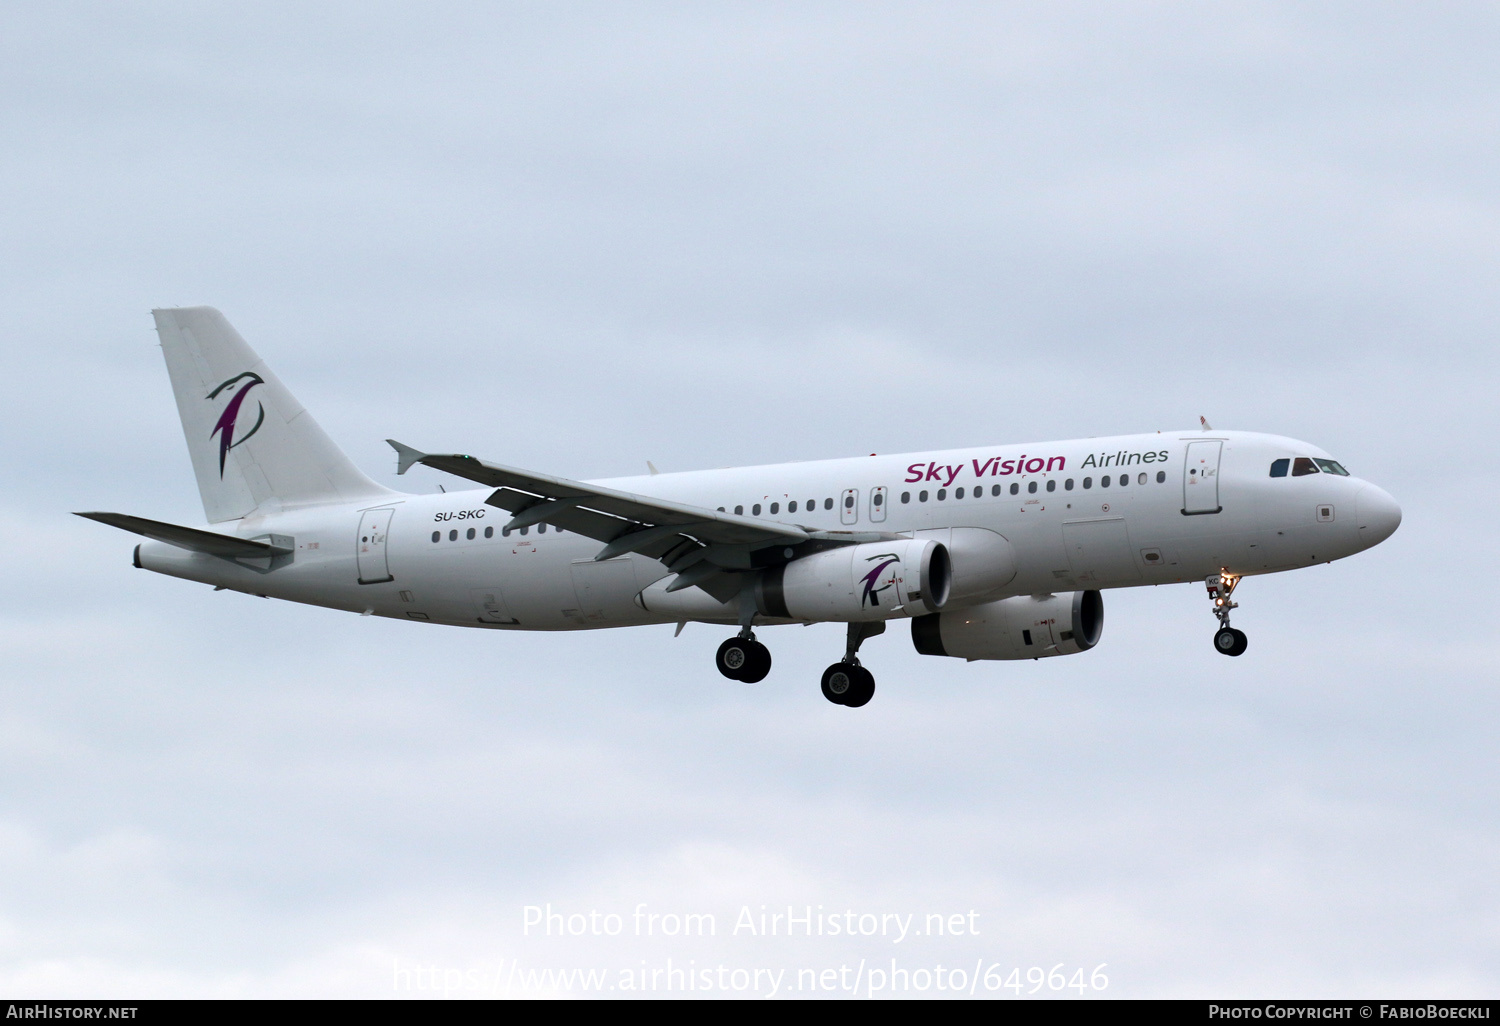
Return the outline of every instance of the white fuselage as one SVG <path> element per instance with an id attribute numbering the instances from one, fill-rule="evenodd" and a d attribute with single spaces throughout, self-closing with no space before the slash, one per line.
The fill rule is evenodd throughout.
<path id="1" fill-rule="evenodd" d="M 956 604 L 1023 595 L 1196 581 L 1224 571 L 1237 575 L 1273 572 L 1338 559 L 1370 547 L 1394 532 L 1401 515 L 1390 495 L 1359 478 L 1328 473 L 1271 477 L 1272 461 L 1328 455 L 1295 439 L 1244 432 L 1177 432 L 667 474 L 598 482 L 625 491 L 822 530 L 856 530 L 906 534 L 963 528 L 1008 550 L 1014 569 L 988 581 L 986 592 L 955 597 Z M 698 598 L 654 605 L 640 594 L 669 574 L 662 564 L 638 553 L 596 563 L 601 542 L 553 528 L 504 532 L 509 513 L 485 504 L 492 488 L 422 495 L 394 493 L 385 501 L 352 505 L 318 505 L 212 525 L 212 530 L 254 539 L 274 535 L 295 540 L 294 555 L 253 565 L 148 541 L 138 548 L 137 563 L 147 569 L 244 592 L 400 619 L 498 629 L 559 630 L 734 617 L 694 588 L 675 594 Z M 962 579 L 965 547 L 954 544 L 954 574 Z"/>

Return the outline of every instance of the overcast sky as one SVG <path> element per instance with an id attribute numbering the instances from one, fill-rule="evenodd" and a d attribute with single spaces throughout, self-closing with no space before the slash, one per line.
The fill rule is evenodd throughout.
<path id="1" fill-rule="evenodd" d="M 850 966 L 1107 968 L 1109 996 L 1495 996 L 1500 987 L 1500 848 L 1493 457 L 1500 312 L 1500 14 L 1493 5 L 249 4 L 9 4 L 0 16 L 0 554 L 0 992 L 7 996 L 417 996 L 519 993 L 515 970 L 681 966 L 802 971 Z M 202 514 L 149 309 L 218 306 L 359 465 L 395 486 L 387 437 L 579 478 L 671 470 L 1181 428 L 1197 423 L 1304 437 L 1396 495 L 1406 519 L 1393 539 L 1348 561 L 1243 583 L 1235 622 L 1251 639 L 1243 659 L 1218 657 L 1201 586 L 1107 592 L 1104 642 L 1076 659 L 976 664 L 917 656 L 903 627 L 865 646 L 878 697 L 858 713 L 823 701 L 816 679 L 843 648 L 839 626 L 765 630 L 776 668 L 754 688 L 723 681 L 711 664 L 725 629 L 698 625 L 540 636 L 424 627 L 252 598 L 133 570 L 130 537 L 68 514 L 96 508 L 194 524 Z M 880 914 L 976 913 L 977 937 L 766 938 L 731 932 L 742 906 Z M 621 937 L 528 937 L 525 906 L 626 915 Z M 715 938 L 634 938 L 629 914 L 641 903 L 657 913 L 714 913 Z M 427 492 L 450 480 L 423 469 L 399 482 Z"/>

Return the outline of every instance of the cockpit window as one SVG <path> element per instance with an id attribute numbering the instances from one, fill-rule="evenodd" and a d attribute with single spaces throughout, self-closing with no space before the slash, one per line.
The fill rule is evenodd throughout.
<path id="1" fill-rule="evenodd" d="M 1318 458 L 1314 461 L 1323 472 L 1340 476 L 1349 476 L 1349 472 L 1336 461 Z"/>
<path id="2" fill-rule="evenodd" d="M 1319 470 L 1312 459 L 1304 457 L 1297 457 L 1294 462 L 1292 472 L 1292 476 L 1305 476 L 1319 473 Z"/>
<path id="3" fill-rule="evenodd" d="M 1282 458 L 1272 462 L 1269 476 L 1275 478 L 1283 477 L 1287 476 L 1290 463 L 1290 459 L 1286 458 Z"/>

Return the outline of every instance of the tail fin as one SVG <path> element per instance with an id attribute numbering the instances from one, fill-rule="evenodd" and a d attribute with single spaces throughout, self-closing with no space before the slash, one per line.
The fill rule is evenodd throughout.
<path id="1" fill-rule="evenodd" d="M 153 312 L 208 522 L 215 523 L 285 507 L 383 497 L 394 493 L 370 480 L 351 463 L 217 309 L 207 307 L 155 310 Z"/>

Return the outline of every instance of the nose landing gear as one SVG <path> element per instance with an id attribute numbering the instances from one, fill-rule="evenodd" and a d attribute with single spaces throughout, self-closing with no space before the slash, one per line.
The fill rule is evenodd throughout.
<path id="1" fill-rule="evenodd" d="M 824 697 L 832 703 L 853 708 L 861 707 L 870 701 L 875 691 L 875 681 L 873 675 L 860 664 L 857 653 L 863 641 L 884 632 L 886 626 L 884 622 L 852 623 L 848 625 L 848 637 L 845 656 L 842 660 L 828 667 L 822 675 L 821 688 Z"/>
<path id="2" fill-rule="evenodd" d="M 1230 656 L 1241 656 L 1249 646 L 1245 632 L 1230 627 L 1230 611 L 1239 606 L 1230 598 L 1241 577 L 1222 571 L 1216 575 L 1209 576 L 1205 582 L 1209 597 L 1213 603 L 1213 611 L 1220 624 L 1220 629 L 1214 634 L 1214 646 L 1217 652 Z"/>

